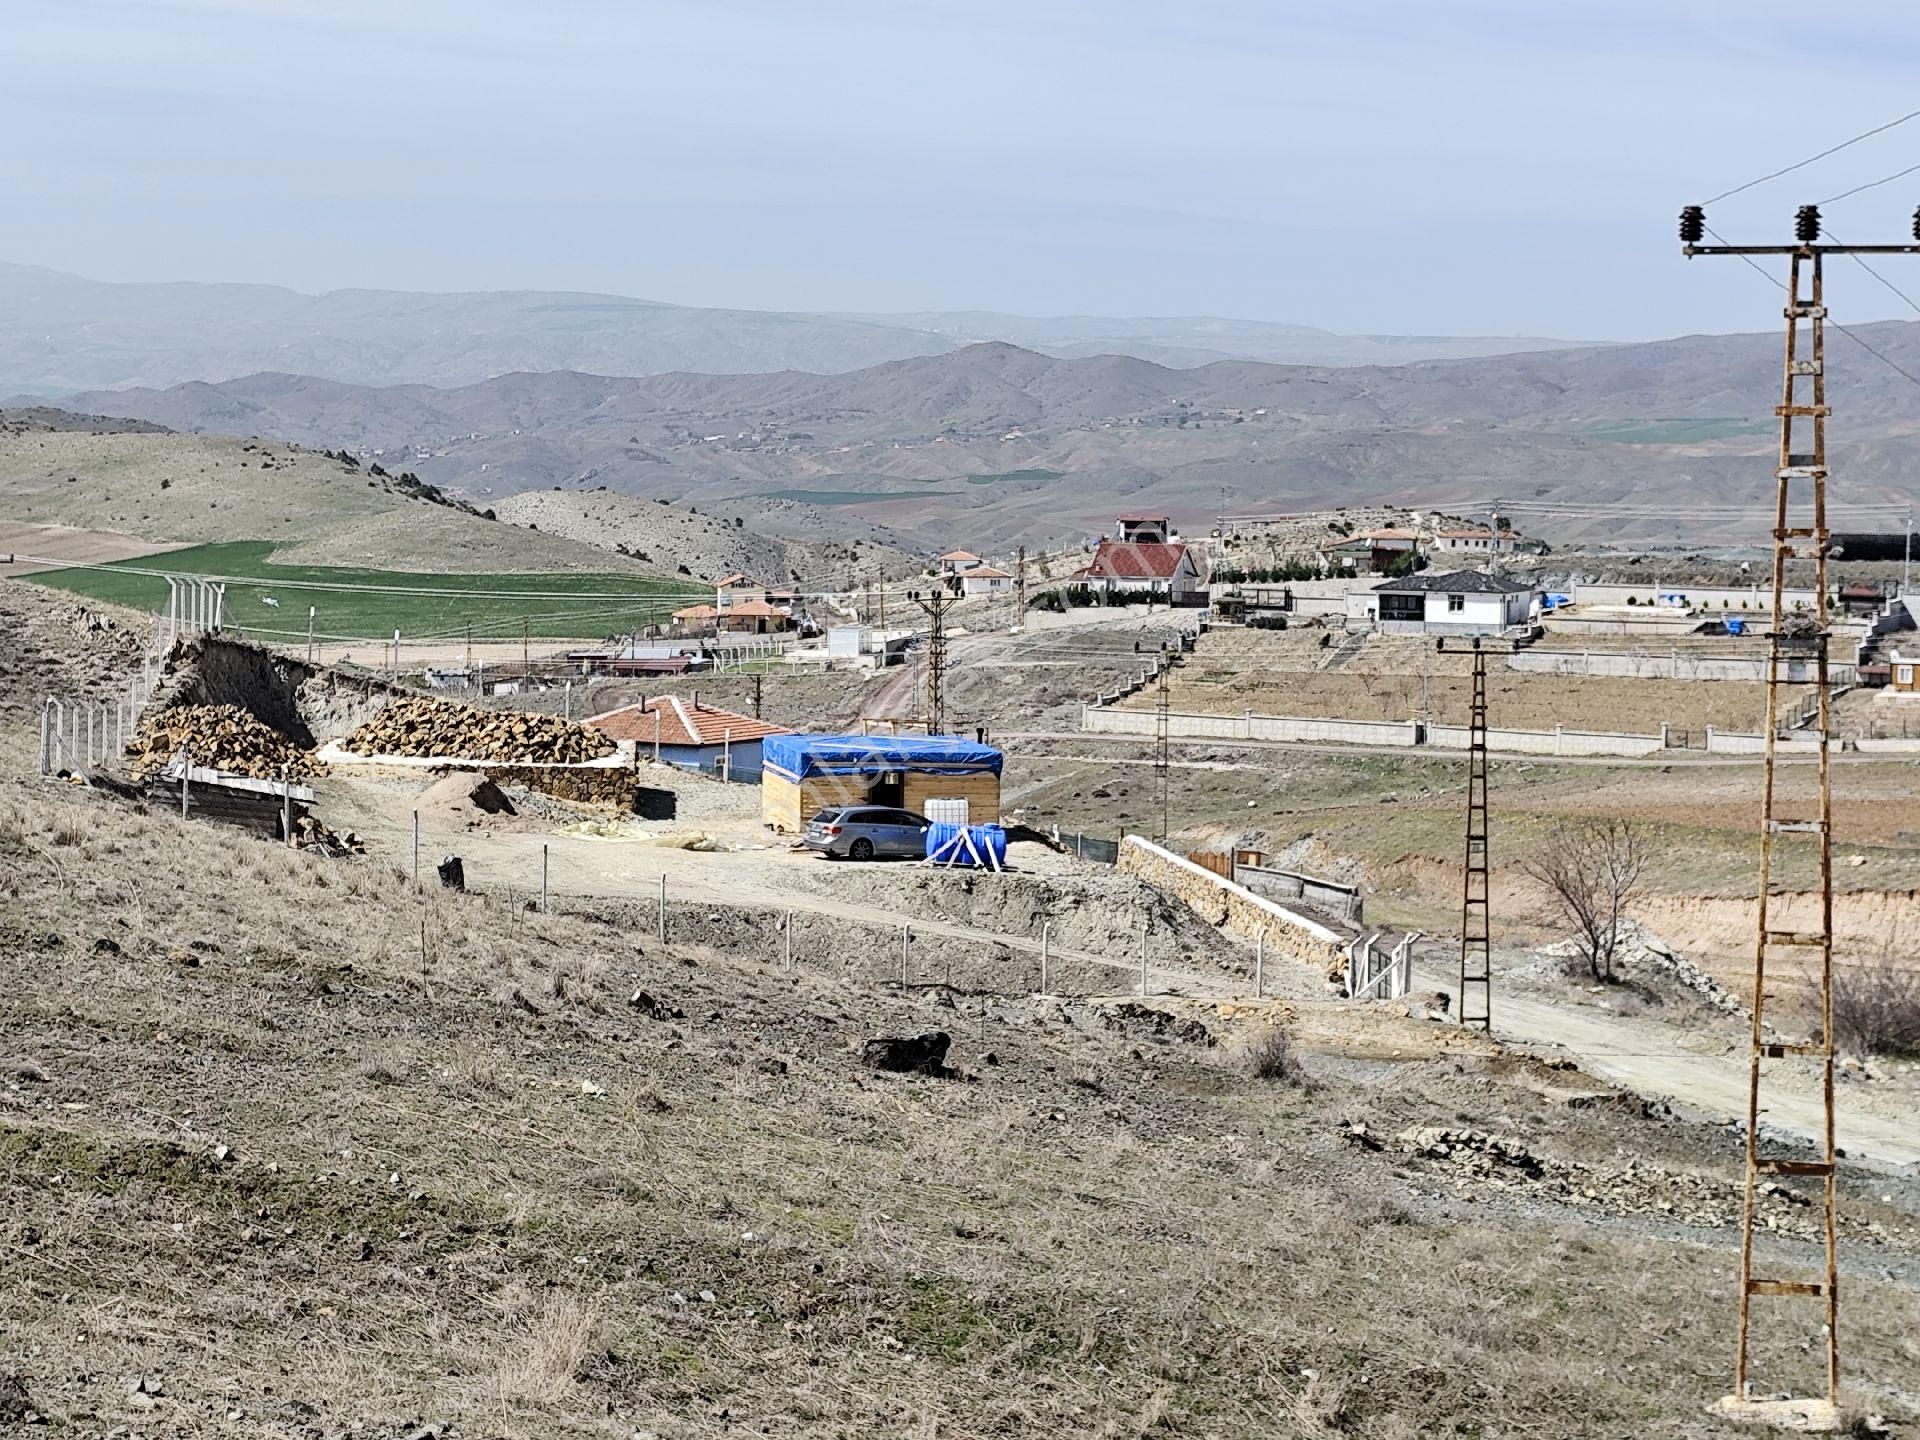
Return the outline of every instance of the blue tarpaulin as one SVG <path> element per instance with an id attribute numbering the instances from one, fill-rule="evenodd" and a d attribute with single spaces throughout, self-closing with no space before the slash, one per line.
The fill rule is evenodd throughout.
<path id="1" fill-rule="evenodd" d="M 958 737 L 947 737 L 783 734 L 765 737 L 762 752 L 763 767 L 796 781 L 819 775 L 872 775 L 902 770 L 952 775 L 1002 772 L 1002 753 L 997 748 Z"/>

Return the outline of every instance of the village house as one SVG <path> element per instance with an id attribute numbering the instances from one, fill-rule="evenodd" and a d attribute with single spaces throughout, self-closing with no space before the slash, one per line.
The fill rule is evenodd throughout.
<path id="1" fill-rule="evenodd" d="M 1515 536 L 1509 528 L 1496 531 L 1486 527 L 1474 528 L 1436 529 L 1430 548 L 1434 554 L 1455 557 L 1469 557 L 1511 553 L 1515 548 Z"/>
<path id="2" fill-rule="evenodd" d="M 1495 636 L 1529 623 L 1539 593 L 1532 584 L 1471 570 L 1439 574 L 1425 573 L 1388 580 L 1372 587 L 1372 592 L 1355 596 L 1384 634 Z"/>
<path id="3" fill-rule="evenodd" d="M 1127 595 L 1178 606 L 1205 606 L 1211 569 L 1203 549 L 1173 538 L 1168 517 L 1125 514 L 1117 519 L 1118 536 L 1100 540 L 1090 564 L 1072 574 L 1072 582 L 1086 585 L 1106 596 Z"/>
<path id="4" fill-rule="evenodd" d="M 937 557 L 936 564 L 940 575 L 945 578 L 954 577 L 983 564 L 982 558 L 972 552 L 962 549 L 957 549 Z"/>
<path id="5" fill-rule="evenodd" d="M 1397 529 L 1379 529 L 1347 537 L 1337 538 L 1324 542 L 1320 548 L 1323 561 L 1329 570 L 1353 573 L 1384 573 L 1397 565 L 1410 564 L 1418 549 L 1418 537 L 1415 532 Z"/>
<path id="6" fill-rule="evenodd" d="M 697 690 L 689 696 L 659 696 L 590 717 L 586 722 L 613 740 L 632 743 L 638 756 L 736 781 L 756 780 L 762 772 L 762 743 L 767 736 L 791 734 L 789 729 L 710 705 L 700 704 Z"/>
<path id="7" fill-rule="evenodd" d="M 675 610 L 672 617 L 676 626 L 693 633 L 711 632 L 757 634 L 783 632 L 793 627 L 793 619 L 789 609 L 762 599 L 735 600 L 723 608 L 702 604 Z"/>
<path id="8" fill-rule="evenodd" d="M 1006 592 L 1013 587 L 1014 577 L 1011 573 L 993 566 L 981 564 L 961 573 L 959 580 L 962 593 L 966 595 L 992 594 Z"/>
<path id="9" fill-rule="evenodd" d="M 1920 695 L 1920 653 L 1911 654 L 1897 650 L 1890 653 L 1888 659 L 1888 685 L 1893 692 L 1905 695 Z"/>

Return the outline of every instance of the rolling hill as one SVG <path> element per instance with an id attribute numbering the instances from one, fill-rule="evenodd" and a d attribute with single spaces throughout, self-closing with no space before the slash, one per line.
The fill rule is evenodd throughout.
<path id="1" fill-rule="evenodd" d="M 1386 503 L 1477 509 L 1496 497 L 1527 526 L 1528 508 L 1583 511 L 1531 526 L 1569 538 L 1676 538 L 1676 521 L 1700 540 L 1758 535 L 1758 523 L 1714 511 L 1758 502 L 1769 488 L 1779 340 L 1752 334 L 1387 367 L 1309 368 L 1236 360 L 1179 370 L 1120 355 L 1063 360 L 997 342 L 835 374 L 799 372 L 611 377 L 571 372 L 514 374 L 463 387 L 363 387 L 276 373 L 166 389 L 83 393 L 71 403 L 179 428 L 268 435 L 313 445 L 348 445 L 489 505 L 509 494 L 560 487 L 693 502 L 770 533 L 875 534 L 906 544 L 1057 539 L 1103 528 L 1116 508 L 1152 505 L 1194 528 L 1220 513 Z M 1829 345 L 1837 507 L 1896 507 L 1913 500 L 1920 386 L 1839 338 Z M 1884 323 L 1855 332 L 1894 365 L 1920 372 L 1920 324 Z M 1623 519 L 1598 512 L 1609 504 L 1650 512 Z"/>
<path id="2" fill-rule="evenodd" d="M 0 392 L 50 397 L 85 389 L 227 380 L 265 370 L 371 385 L 416 383 L 455 387 L 518 371 L 575 370 L 618 375 L 647 375 L 682 370 L 721 373 L 852 370 L 907 357 L 949 353 L 977 340 L 1004 340 L 1062 356 L 1111 351 L 1178 365 L 1238 357 L 1297 363 L 1375 363 L 1531 349 L 1565 342 L 1501 338 L 1342 336 L 1304 326 L 1211 318 L 1123 319 L 1064 317 L 1041 319 L 977 312 L 861 316 L 693 307 L 606 294 L 532 291 L 445 293 L 351 290 L 312 295 L 269 285 L 102 282 L 33 266 L 0 264 Z"/>

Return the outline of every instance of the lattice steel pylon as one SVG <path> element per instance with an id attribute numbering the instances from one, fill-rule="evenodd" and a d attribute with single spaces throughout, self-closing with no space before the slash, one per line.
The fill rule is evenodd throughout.
<path id="1" fill-rule="evenodd" d="M 1473 641 L 1473 669 L 1468 742 L 1468 777 L 1457 1023 L 1491 1030 L 1492 965 L 1491 960 L 1488 838 L 1486 655 L 1478 638 Z M 1478 1006 L 1468 1004 L 1477 987 Z"/>
<path id="2" fill-rule="evenodd" d="M 1796 215 L 1796 244 L 1768 246 L 1701 245 L 1705 217 L 1696 206 L 1683 212 L 1680 224 L 1685 255 L 1785 256 L 1789 259 L 1782 396 L 1774 412 L 1780 423 L 1773 520 L 1772 604 L 1767 671 L 1765 766 L 1756 930 L 1735 1388 L 1720 1405 L 1729 1411 L 1829 1430 L 1838 1427 L 1840 1370 L 1836 1233 L 1836 1160 L 1834 1097 L 1832 843 L 1831 829 L 1828 562 L 1826 420 L 1823 259 L 1826 254 L 1920 254 L 1920 244 L 1863 246 L 1819 243 L 1819 211 L 1806 205 Z M 1825 1399 L 1754 1401 L 1749 1373 L 1755 1297 L 1801 1297 L 1824 1302 Z M 1756 1195 L 1772 1177 L 1818 1179 L 1824 1216 L 1824 1268 L 1819 1280 L 1759 1278 L 1754 1273 Z M 1811 1059 L 1819 1069 L 1824 1100 L 1824 1130 L 1818 1160 L 1763 1153 L 1760 1131 L 1764 1087 L 1778 1083 L 1765 1061 Z M 1813 815 L 1780 806 L 1776 748 L 1783 685 L 1810 683 L 1816 687 L 1817 795 Z M 1772 1039 L 1767 1016 L 1769 961 L 1777 952 L 1815 951 L 1820 991 L 1818 1037 L 1794 1042 Z M 1814 848 L 1818 876 L 1819 928 L 1796 931 L 1777 927 L 1772 914 L 1776 848 L 1805 838 Z M 1798 557 L 1815 561 L 1813 610 L 1789 610 L 1785 599 L 1787 564 Z"/>

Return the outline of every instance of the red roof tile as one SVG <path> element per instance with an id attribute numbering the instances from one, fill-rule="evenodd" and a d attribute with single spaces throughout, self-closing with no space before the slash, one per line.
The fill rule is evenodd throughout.
<path id="1" fill-rule="evenodd" d="M 727 740 L 742 743 L 769 735 L 793 733 L 790 729 L 676 696 L 662 696 L 592 717 L 586 722 L 614 739 L 651 744 L 656 736 L 654 715 L 658 714 L 659 740 L 664 745 L 718 746 Z"/>
<path id="2" fill-rule="evenodd" d="M 1077 574 L 1083 577 L 1098 579 L 1169 579 L 1175 574 L 1186 551 L 1185 543 L 1131 542 L 1103 539 L 1099 544 L 1089 565 Z"/>

